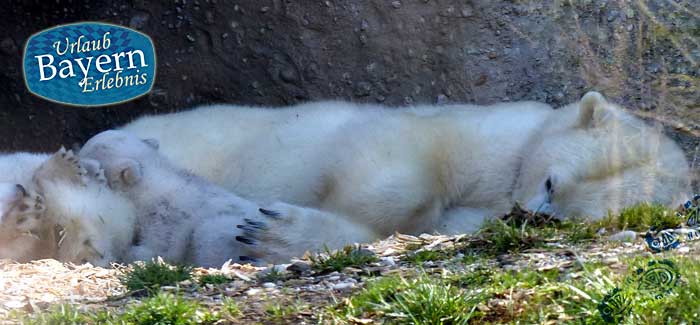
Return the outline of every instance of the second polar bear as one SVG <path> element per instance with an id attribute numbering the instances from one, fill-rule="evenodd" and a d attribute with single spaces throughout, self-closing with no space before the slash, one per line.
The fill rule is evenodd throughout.
<path id="1" fill-rule="evenodd" d="M 137 243 L 131 248 L 134 259 L 145 260 L 160 256 L 171 262 L 186 262 L 201 266 L 218 267 L 230 259 L 241 261 L 251 261 L 262 254 L 246 249 L 255 245 L 254 240 L 243 237 L 245 233 L 263 227 L 263 219 L 276 219 L 280 217 L 279 212 L 262 209 L 256 204 L 241 198 L 201 178 L 174 166 L 164 157 L 159 154 L 157 142 L 140 139 L 123 131 L 105 131 L 88 140 L 79 153 L 82 159 L 96 159 L 104 169 L 111 188 L 126 195 L 135 204 L 137 211 Z M 265 254 L 266 261 L 276 254 L 271 251 Z"/>
<path id="2" fill-rule="evenodd" d="M 424 106 L 402 109 L 338 102 L 317 102 L 279 109 L 226 106 L 205 107 L 186 112 L 141 118 L 121 128 L 143 138 L 156 138 L 161 144 L 161 152 L 175 163 L 202 176 L 246 198 L 261 202 L 281 201 L 325 210 L 362 228 L 369 228 L 380 237 L 398 231 L 412 233 L 428 232 L 461 233 L 476 230 L 485 218 L 506 213 L 517 200 L 533 210 L 544 210 L 559 217 L 584 216 L 598 218 L 632 204 L 645 201 L 671 205 L 678 203 L 690 192 L 688 164 L 680 148 L 656 128 L 647 125 L 595 92 L 589 92 L 579 102 L 554 110 L 547 105 L 532 102 L 506 103 L 480 107 L 470 105 Z M 303 251 L 301 247 L 280 246 L 277 242 L 293 242 L 298 235 L 289 228 L 312 236 L 344 233 L 350 230 L 330 228 L 303 214 L 292 213 L 268 224 L 266 229 L 248 233 L 253 238 L 272 238 L 258 245 L 270 249 Z M 314 244 L 303 249 L 321 248 L 327 236 L 320 236 Z"/>
<path id="3" fill-rule="evenodd" d="M 56 249 L 55 258 L 60 261 L 78 263 L 89 263 L 99 266 L 108 266 L 113 262 L 132 262 L 130 247 L 133 239 L 136 220 L 136 209 L 128 199 L 109 188 L 97 162 L 78 158 L 72 151 L 62 149 L 50 156 L 33 172 L 32 185 L 44 197 L 45 209 L 42 225 L 56 226 L 60 230 L 56 237 Z"/>
<path id="4" fill-rule="evenodd" d="M 124 261 L 131 243 L 135 215 L 130 202 L 112 191 L 101 181 L 99 169 L 93 162 L 87 161 L 80 162 L 71 152 L 62 149 L 54 154 L 14 153 L 0 156 L 0 167 L 6 176 L 0 180 L 0 208 L 2 215 L 0 226 L 0 258 L 8 258 L 22 262 L 45 258 L 54 258 L 64 262 L 84 263 L 89 262 L 95 265 L 106 266 L 115 261 Z"/>

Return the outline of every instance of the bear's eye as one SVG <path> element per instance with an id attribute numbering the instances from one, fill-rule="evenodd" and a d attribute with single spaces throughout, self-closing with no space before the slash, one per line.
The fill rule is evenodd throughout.
<path id="1" fill-rule="evenodd" d="M 551 178 L 552 177 L 548 177 L 545 183 L 545 186 L 548 193 L 553 193 L 553 184 Z"/>

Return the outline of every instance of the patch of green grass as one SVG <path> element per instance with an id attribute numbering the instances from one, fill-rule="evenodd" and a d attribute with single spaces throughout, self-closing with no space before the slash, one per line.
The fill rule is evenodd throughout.
<path id="1" fill-rule="evenodd" d="M 461 259 L 461 263 L 468 265 L 478 263 L 488 256 L 485 256 L 483 254 L 479 254 L 473 251 L 465 250 L 464 249 L 463 255 L 464 255 Z"/>
<path id="2" fill-rule="evenodd" d="M 147 298 L 137 304 L 129 305 L 123 313 L 118 315 L 106 310 L 96 312 L 80 311 L 71 305 L 58 305 L 46 311 L 32 315 L 21 315 L 14 318 L 22 324 L 37 325 L 44 324 L 57 325 L 72 324 L 76 325 L 89 324 L 137 324 L 141 325 L 180 324 L 213 324 L 221 319 L 221 315 L 209 311 L 194 301 L 184 299 L 175 295 L 166 293 L 160 293 L 152 297 Z M 228 307 L 224 304 L 224 310 L 231 314 Z"/>
<path id="3" fill-rule="evenodd" d="M 470 248 L 474 248 L 484 253 L 495 255 L 518 252 L 526 249 L 544 246 L 545 240 L 551 237 L 554 233 L 555 229 L 549 226 L 539 228 L 530 226 L 526 224 L 519 226 L 512 222 L 506 221 L 499 219 L 486 221 L 479 233 L 484 242 L 480 243 L 476 246 L 472 245 Z M 471 250 L 464 251 L 469 253 Z"/>
<path id="4" fill-rule="evenodd" d="M 88 324 L 93 324 L 95 315 L 84 311 L 80 311 L 74 306 L 67 304 L 60 304 L 52 307 L 45 311 L 32 315 L 20 314 L 10 315 L 10 319 L 14 319 L 20 323 L 29 325 L 52 324 L 73 324 L 77 325 Z"/>
<path id="5" fill-rule="evenodd" d="M 203 286 L 208 284 L 210 285 L 214 285 L 214 286 L 223 284 L 231 282 L 230 278 L 222 274 L 206 274 L 199 277 L 199 284 Z"/>
<path id="6" fill-rule="evenodd" d="M 466 288 L 476 288 L 484 286 L 490 284 L 494 276 L 494 273 L 487 269 L 479 268 L 474 271 L 459 273 L 449 277 L 449 281 L 453 284 L 459 287 Z"/>
<path id="7" fill-rule="evenodd" d="M 265 311 L 267 316 L 267 320 L 276 323 L 289 323 L 289 318 L 305 309 L 306 305 L 302 301 L 298 301 L 290 304 L 281 304 L 278 302 L 271 303 L 266 306 Z"/>
<path id="8" fill-rule="evenodd" d="M 436 261 L 443 260 L 451 258 L 454 254 L 454 252 L 450 252 L 434 250 L 423 250 L 416 252 L 411 252 L 405 255 L 403 259 L 405 261 L 414 264 L 421 264 L 428 261 Z"/>
<path id="9" fill-rule="evenodd" d="M 544 247 L 546 242 L 560 237 L 569 243 L 579 243 L 593 240 L 598 237 L 598 231 L 603 228 L 612 231 L 631 230 L 644 231 L 652 227 L 659 229 L 679 227 L 683 222 L 683 218 L 677 217 L 675 211 L 658 204 L 641 203 L 624 209 L 617 215 L 610 214 L 601 220 L 591 221 L 580 218 L 575 218 L 540 226 L 533 226 L 527 223 L 496 219 L 487 221 L 482 228 L 479 233 L 484 242 L 473 246 L 463 252 L 482 253 L 494 255 L 509 253 L 515 253 L 531 248 Z"/>
<path id="10" fill-rule="evenodd" d="M 562 233 L 565 240 L 571 243 L 578 243 L 590 241 L 598 238 L 598 230 L 603 228 L 599 222 L 594 222 L 586 220 L 582 218 L 572 218 L 561 222 L 556 228 Z"/>
<path id="11" fill-rule="evenodd" d="M 486 297 L 478 290 L 464 290 L 454 285 L 448 280 L 441 278 L 433 278 L 426 274 L 421 274 L 412 279 L 394 276 L 383 278 L 368 282 L 367 286 L 358 294 L 350 298 L 343 304 L 331 310 L 331 318 L 342 323 L 354 318 L 372 318 L 381 322 L 394 323 L 433 324 L 464 324 L 481 313 L 476 308 Z"/>
<path id="12" fill-rule="evenodd" d="M 280 271 L 273 267 L 266 272 L 257 274 L 258 281 L 263 282 L 275 282 L 287 279 L 288 277 L 288 273 L 284 271 Z"/>
<path id="13" fill-rule="evenodd" d="M 377 262 L 378 258 L 374 255 L 352 246 L 347 246 L 342 249 L 333 252 L 326 248 L 324 253 L 309 257 L 313 267 L 312 268 L 319 272 L 326 272 L 341 271 L 347 267 L 361 267 L 370 263 Z"/>
<path id="14" fill-rule="evenodd" d="M 186 300 L 181 297 L 166 293 L 160 293 L 152 297 L 145 299 L 139 304 L 131 306 L 119 317 L 118 322 L 129 324 L 151 325 L 170 324 L 212 324 L 220 319 L 220 315 L 209 311 L 194 301 L 190 300 Z"/>
<path id="15" fill-rule="evenodd" d="M 637 205 L 623 209 L 618 215 L 609 215 L 598 222 L 600 227 L 612 230 L 625 230 L 644 231 L 649 230 L 650 226 L 658 229 L 673 228 L 680 226 L 684 220 L 676 216 L 675 211 L 658 204 L 642 203 Z"/>
<path id="16" fill-rule="evenodd" d="M 657 296 L 658 292 L 647 292 L 638 290 L 639 281 L 633 281 L 631 285 L 626 280 L 640 278 L 636 272 L 637 268 L 648 269 L 650 259 L 641 257 L 629 259 L 627 263 L 630 267 L 625 277 L 619 277 L 615 283 L 615 285 L 625 289 L 630 307 L 629 313 L 625 315 L 623 322 L 631 324 L 676 324 L 684 322 L 691 323 L 696 323 L 700 312 L 700 304 L 694 303 L 700 300 L 700 261 L 691 256 L 676 256 L 669 259 L 675 266 L 680 276 L 680 282 L 672 288 L 671 292 Z M 613 287 L 606 287 L 605 293 L 611 291 Z M 587 309 L 591 310 L 593 304 L 588 304 Z M 582 291 L 587 289 L 581 286 Z M 652 280 L 659 280 L 658 277 Z"/>
<path id="17" fill-rule="evenodd" d="M 123 285 L 130 291 L 145 290 L 149 293 L 157 292 L 161 286 L 171 286 L 183 281 L 188 280 L 192 278 L 192 267 L 181 265 L 174 266 L 158 261 L 150 261 L 142 264 L 138 263 L 132 264 L 132 269 L 126 272 L 120 279 Z"/>
<path id="18" fill-rule="evenodd" d="M 238 305 L 235 300 L 229 297 L 225 297 L 222 301 L 222 310 L 224 311 L 225 315 L 232 319 L 233 318 L 240 316 L 242 313 Z"/>
<path id="19" fill-rule="evenodd" d="M 639 274 L 635 271 L 639 268 L 648 269 L 649 261 L 656 260 L 643 257 L 630 258 L 626 264 L 630 266 L 626 273 L 617 273 L 606 266 L 598 264 L 587 264 L 577 278 L 562 278 L 555 272 L 497 272 L 485 289 L 492 292 L 492 299 L 499 299 L 506 304 L 504 310 L 492 310 L 485 316 L 498 322 L 541 323 L 562 322 L 586 324 L 605 324 L 598 306 L 606 295 L 616 288 L 620 289 L 627 306 L 627 312 L 621 313 L 618 320 L 624 324 L 668 324 L 695 323 L 700 313 L 700 304 L 693 303 L 700 298 L 700 261 L 682 255 L 670 258 L 679 271 L 681 281 L 667 293 L 661 294 L 657 291 L 643 291 L 639 289 Z M 653 281 L 664 278 L 651 276 Z"/>

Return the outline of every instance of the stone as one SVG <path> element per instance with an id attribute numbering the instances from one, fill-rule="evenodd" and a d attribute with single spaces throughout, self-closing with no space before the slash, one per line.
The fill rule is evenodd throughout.
<path id="1" fill-rule="evenodd" d="M 311 270 L 311 266 L 310 263 L 303 261 L 296 261 L 287 267 L 286 270 L 291 272 L 298 273 L 303 273 Z"/>
<path id="2" fill-rule="evenodd" d="M 146 25 L 150 19 L 150 15 L 146 12 L 139 12 L 132 16 L 129 22 L 129 27 L 137 29 L 143 29 Z"/>
<path id="3" fill-rule="evenodd" d="M 333 290 L 343 291 L 344 290 L 352 289 L 355 285 L 354 283 L 348 282 L 339 282 L 341 283 L 334 284 L 332 287 Z"/>
<path id="4" fill-rule="evenodd" d="M 633 231 L 629 230 L 625 230 L 627 231 L 622 231 L 609 236 L 607 239 L 611 241 L 615 241 L 628 242 L 634 241 L 637 237 L 637 233 Z"/>

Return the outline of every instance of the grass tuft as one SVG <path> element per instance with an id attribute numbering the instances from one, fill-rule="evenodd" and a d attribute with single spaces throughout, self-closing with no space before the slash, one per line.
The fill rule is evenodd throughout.
<path id="1" fill-rule="evenodd" d="M 221 317 L 216 313 L 212 313 L 194 301 L 184 299 L 174 295 L 166 293 L 160 293 L 144 300 L 139 304 L 131 307 L 118 318 L 120 322 L 128 324 L 152 325 L 161 324 L 212 324 L 218 321 Z"/>
<path id="2" fill-rule="evenodd" d="M 212 285 L 214 286 L 223 284 L 231 282 L 230 278 L 222 274 L 206 274 L 199 277 L 199 283 L 201 286 L 208 285 Z"/>
<path id="3" fill-rule="evenodd" d="M 76 325 L 91 324 L 134 324 L 145 325 L 168 324 L 213 324 L 221 320 L 219 313 L 211 312 L 194 301 L 184 299 L 169 293 L 160 293 L 152 297 L 146 298 L 142 302 L 128 306 L 122 314 L 116 315 L 108 311 L 91 312 L 87 311 L 81 311 L 70 305 L 58 305 L 47 311 L 31 315 L 24 315 L 16 318 L 22 324 L 34 325 L 45 324 L 53 324 L 57 325 L 68 324 Z M 231 307 L 224 304 L 224 309 L 230 316 L 236 316 L 230 311 Z"/>
<path id="4" fill-rule="evenodd" d="M 526 249 L 544 246 L 545 240 L 552 236 L 553 228 L 547 227 L 540 228 L 529 226 L 526 222 L 518 227 L 514 222 L 498 219 L 487 221 L 481 229 L 479 234 L 484 242 L 478 244 L 479 247 L 470 247 L 479 249 L 488 254 L 498 255 L 508 253 L 515 253 Z"/>
<path id="5" fill-rule="evenodd" d="M 683 219 L 676 216 L 675 211 L 657 204 L 643 203 L 623 209 L 618 215 L 609 215 L 601 220 L 593 221 L 587 221 L 582 218 L 575 218 L 557 222 L 543 223 L 535 227 L 531 221 L 516 219 L 497 219 L 487 221 L 478 234 L 483 242 L 476 242 L 466 247 L 465 253 L 483 253 L 493 255 L 519 252 L 531 248 L 544 247 L 547 242 L 561 238 L 570 243 L 578 243 L 590 241 L 598 237 L 598 231 L 603 228 L 612 231 L 630 230 L 641 231 L 649 230 L 651 226 L 659 229 L 674 228 L 679 226 L 683 223 Z"/>
<path id="6" fill-rule="evenodd" d="M 47 310 L 30 316 L 25 314 L 21 314 L 13 315 L 19 323 L 29 325 L 52 324 L 76 324 L 74 325 L 90 324 L 94 324 L 94 318 L 97 316 L 87 312 L 80 311 L 74 306 L 67 304 L 53 306 Z"/>
<path id="7" fill-rule="evenodd" d="M 475 288 L 490 284 L 494 276 L 493 272 L 489 270 L 481 268 L 478 268 L 472 271 L 461 273 L 451 276 L 449 279 L 450 282 L 455 285 L 462 288 Z"/>
<path id="8" fill-rule="evenodd" d="M 602 220 L 602 226 L 615 230 L 626 230 L 645 231 L 652 227 L 659 229 L 674 228 L 681 226 L 683 222 L 682 218 L 677 217 L 675 211 L 658 204 L 642 203 L 622 210 L 619 215 L 615 216 L 610 215 Z"/>
<path id="9" fill-rule="evenodd" d="M 436 250 L 421 250 L 423 251 L 413 252 L 409 253 L 404 256 L 403 260 L 410 263 L 415 264 L 421 264 L 425 262 L 432 261 L 438 261 L 447 259 L 451 258 L 454 254 L 453 252 L 440 251 Z"/>
<path id="10" fill-rule="evenodd" d="M 238 305 L 235 300 L 229 297 L 225 297 L 222 301 L 222 309 L 227 317 L 230 319 L 233 319 L 241 315 L 242 313 Z"/>
<path id="11" fill-rule="evenodd" d="M 262 272 L 257 275 L 257 278 L 259 282 L 270 282 L 274 283 L 278 281 L 282 281 L 288 279 L 289 277 L 289 273 L 285 271 L 281 271 L 274 267 L 272 267 L 266 272 L 262 273 Z"/>
<path id="12" fill-rule="evenodd" d="M 120 280 L 125 287 L 130 291 L 145 290 L 150 294 L 158 291 L 161 286 L 171 286 L 183 281 L 188 280 L 192 278 L 192 267 L 182 265 L 172 266 L 160 261 L 152 261 L 144 263 L 136 263 L 132 265 L 132 269 L 128 271 L 122 276 Z"/>
<path id="13" fill-rule="evenodd" d="M 290 318 L 297 314 L 308 307 L 301 301 L 295 301 L 297 302 L 286 304 L 280 304 L 279 302 L 271 303 L 266 306 L 265 311 L 267 317 L 267 321 L 275 323 L 291 323 Z"/>
<path id="14" fill-rule="evenodd" d="M 368 283 L 366 288 L 358 294 L 350 298 L 342 305 L 331 312 L 336 321 L 343 322 L 360 318 L 381 318 L 382 322 L 393 323 L 438 324 L 464 324 L 480 313 L 475 307 L 486 298 L 477 290 L 462 290 L 443 278 L 433 278 L 424 273 L 413 279 L 409 279 L 395 276 L 382 278 Z"/>
<path id="15" fill-rule="evenodd" d="M 326 248 L 325 252 L 314 256 L 310 256 L 310 260 L 312 264 L 312 268 L 321 273 L 337 271 L 341 271 L 347 267 L 361 267 L 370 263 L 376 262 L 379 260 L 375 255 L 358 248 L 351 246 L 347 246 L 342 249 L 333 252 Z"/>

